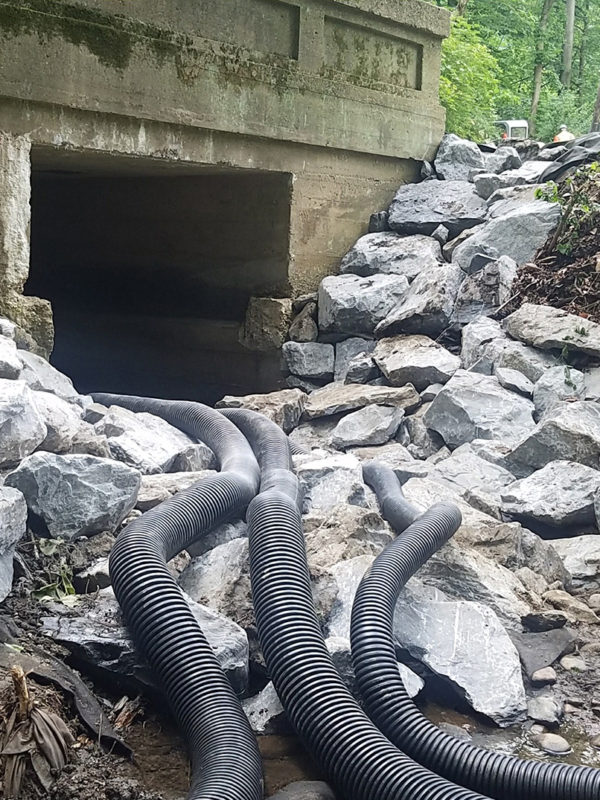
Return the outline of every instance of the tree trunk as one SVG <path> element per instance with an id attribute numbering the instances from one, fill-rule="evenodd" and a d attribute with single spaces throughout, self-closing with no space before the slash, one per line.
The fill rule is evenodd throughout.
<path id="1" fill-rule="evenodd" d="M 586 65 L 587 47 L 587 43 L 590 24 L 590 5 L 589 0 L 586 0 L 582 9 L 583 19 L 583 23 L 581 33 L 581 40 L 579 56 L 578 71 L 578 78 L 577 76 L 579 102 L 583 104 L 585 91 L 584 78 Z"/>
<path id="2" fill-rule="evenodd" d="M 598 93 L 595 105 L 592 126 L 592 131 L 600 131 L 600 86 L 598 87 Z"/>
<path id="3" fill-rule="evenodd" d="M 563 68 L 561 78 L 561 82 L 565 88 L 570 88 L 571 83 L 573 55 L 575 22 L 576 0 L 566 0 L 566 14 L 565 37 L 563 53 Z"/>
<path id="4" fill-rule="evenodd" d="M 544 0 L 539 22 L 538 33 L 536 41 L 536 58 L 534 72 L 532 101 L 530 119 L 530 133 L 533 137 L 536 132 L 536 120 L 540 98 L 544 65 L 544 36 L 548 25 L 550 14 L 556 0 Z"/>
<path id="5" fill-rule="evenodd" d="M 458 0 L 457 5 L 457 10 L 456 8 L 457 14 L 462 17 L 465 13 L 468 2 L 468 0 Z"/>

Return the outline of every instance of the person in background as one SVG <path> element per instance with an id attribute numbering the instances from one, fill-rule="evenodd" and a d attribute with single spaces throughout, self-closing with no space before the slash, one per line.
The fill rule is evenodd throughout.
<path id="1" fill-rule="evenodd" d="M 568 130 L 567 125 L 563 124 L 560 127 L 559 133 L 554 137 L 553 142 L 564 142 L 574 140 L 575 136 Z"/>

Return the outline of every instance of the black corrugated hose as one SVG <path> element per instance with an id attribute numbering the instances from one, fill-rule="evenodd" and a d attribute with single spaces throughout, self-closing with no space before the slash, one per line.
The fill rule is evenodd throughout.
<path id="1" fill-rule="evenodd" d="M 359 586 L 353 606 L 351 632 L 352 655 L 358 687 L 370 716 L 391 741 L 421 764 L 452 781 L 500 800 L 598 800 L 600 796 L 600 770 L 563 764 L 525 760 L 476 747 L 446 734 L 424 717 L 408 695 L 397 669 L 393 632 L 393 619 L 399 593 L 407 581 L 443 543 L 453 535 L 460 525 L 460 511 L 450 504 L 444 503 L 433 507 L 409 527 L 381 553 Z M 383 510 L 405 504 L 394 472 L 381 465 L 369 467 L 367 479 L 377 492 Z"/>
<path id="2" fill-rule="evenodd" d="M 162 417 L 189 434 L 202 439 L 216 454 L 222 472 L 201 481 L 130 523 L 118 537 L 110 555 L 109 568 L 115 593 L 135 642 L 157 675 L 188 743 L 192 766 L 189 800 L 263 800 L 262 765 L 257 743 L 237 698 L 179 588 L 167 570 L 166 562 L 206 531 L 235 514 L 242 514 L 260 486 L 258 464 L 248 443 L 235 426 L 214 410 L 195 403 L 95 394 L 94 399 L 106 405 L 117 404 L 135 411 L 147 411 Z"/>
<path id="3" fill-rule="evenodd" d="M 225 414 L 238 425 L 250 441 L 261 464 L 261 492 L 249 505 L 247 516 L 249 532 L 251 583 L 259 638 L 268 671 L 287 714 L 299 736 L 345 800 L 482 800 L 482 796 L 452 784 L 418 765 L 394 747 L 369 720 L 346 688 L 332 662 L 315 613 L 300 514 L 297 477 L 290 471 L 290 447 L 286 436 L 277 426 L 255 412 L 226 409 Z"/>

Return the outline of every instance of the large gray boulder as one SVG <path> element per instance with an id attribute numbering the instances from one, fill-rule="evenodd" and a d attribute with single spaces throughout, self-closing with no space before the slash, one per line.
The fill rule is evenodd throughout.
<path id="1" fill-rule="evenodd" d="M 468 180 L 470 173 L 475 170 L 484 168 L 484 156 L 475 143 L 469 140 L 461 138 L 455 134 L 446 134 L 443 138 L 438 150 L 434 163 L 436 173 L 440 179 L 452 181 Z"/>
<path id="2" fill-rule="evenodd" d="M 77 435 L 81 430 L 83 425 L 80 414 L 81 409 L 73 404 L 69 403 L 58 396 L 48 392 L 37 392 L 33 392 L 35 405 L 42 418 L 47 430 L 47 434 L 38 449 L 50 452 L 59 453 L 69 452 Z"/>
<path id="3" fill-rule="evenodd" d="M 72 539 L 83 535 L 91 535 L 105 531 L 113 531 L 134 507 L 141 481 L 141 474 L 136 470 L 123 464 L 106 459 L 85 455 L 57 455 L 40 451 L 24 459 L 18 468 L 7 476 L 5 484 L 20 490 L 25 497 L 29 511 L 43 520 L 52 538 Z"/>
<path id="4" fill-rule="evenodd" d="M 518 152 L 513 146 L 504 146 L 498 148 L 494 153 L 484 154 L 484 167 L 487 172 L 499 174 L 508 170 L 517 169 L 522 166 L 522 162 Z"/>
<path id="5" fill-rule="evenodd" d="M 337 454 L 332 456 L 322 457 L 307 456 L 303 462 L 296 465 L 296 471 L 303 499 L 303 514 L 318 509 L 322 511 L 330 509 L 342 503 L 364 507 L 368 506 L 368 491 L 362 480 L 362 469 L 357 458 L 348 454 Z"/>
<path id="6" fill-rule="evenodd" d="M 487 216 L 487 207 L 484 200 L 476 193 L 474 186 L 465 180 L 447 180 L 445 181 L 428 181 L 418 184 L 404 184 L 397 192 L 389 210 L 389 225 L 392 230 L 405 235 L 420 234 L 431 235 L 439 225 L 445 226 L 453 238 L 462 231 L 484 222 Z"/>
<path id="7" fill-rule="evenodd" d="M 530 401 L 503 388 L 495 377 L 459 370 L 438 394 L 427 411 L 424 420 L 427 426 L 440 434 L 448 446 L 453 449 L 474 439 L 501 439 L 514 442 L 534 428 L 533 414 L 534 406 Z"/>
<path id="8" fill-rule="evenodd" d="M 349 384 L 343 385 L 334 383 L 326 386 L 314 392 L 307 398 L 304 413 L 307 420 L 354 410 L 375 404 L 397 407 L 409 411 L 418 407 L 421 401 L 418 394 L 412 385 L 408 384 L 402 387 L 388 387 L 357 384 Z"/>
<path id="9" fill-rule="evenodd" d="M 303 412 L 306 399 L 306 394 L 299 389 L 286 389 L 269 393 L 243 396 L 226 396 L 216 403 L 216 408 L 243 408 L 258 412 L 266 416 L 289 434 L 299 423 Z"/>
<path id="10" fill-rule="evenodd" d="M 383 339 L 377 343 L 373 356 L 375 362 L 392 386 L 402 386 L 410 382 L 419 392 L 434 383 L 446 383 L 461 366 L 460 358 L 452 354 L 428 337 L 417 335 L 401 335 Z"/>
<path id="11" fill-rule="evenodd" d="M 533 387 L 533 401 L 538 415 L 540 416 L 549 411 L 565 400 L 572 400 L 583 399 L 586 394 L 586 382 L 585 375 L 578 370 L 564 365 L 549 368 L 539 379 Z"/>
<path id="12" fill-rule="evenodd" d="M 555 528 L 566 528 L 580 526 L 593 525 L 595 521 L 594 510 L 594 498 L 600 487 L 600 471 L 578 463 L 569 461 L 553 461 L 526 478 L 517 481 L 506 487 L 502 494 L 502 506 L 504 512 L 518 519 L 540 523 Z"/>
<path id="13" fill-rule="evenodd" d="M 289 372 L 300 377 L 328 381 L 332 379 L 334 371 L 335 351 L 333 345 L 313 342 L 307 343 L 302 343 L 289 341 L 284 343 L 282 350 L 284 361 Z"/>
<path id="14" fill-rule="evenodd" d="M 344 383 L 346 379 L 351 362 L 358 356 L 371 353 L 375 347 L 375 341 L 356 337 L 350 337 L 336 344 L 335 349 L 335 360 L 334 381 Z"/>
<path id="15" fill-rule="evenodd" d="M 406 294 L 389 312 L 375 328 L 376 336 L 383 336 L 401 332 L 436 336 L 449 327 L 460 285 L 464 278 L 464 274 L 457 265 L 448 264 L 421 274 L 414 280 Z"/>
<path id="16" fill-rule="evenodd" d="M 124 623 L 119 606 L 111 588 L 107 588 L 93 595 L 89 595 L 77 605 L 75 612 L 66 617 L 59 606 L 50 608 L 54 615 L 42 618 L 42 633 L 63 645 L 80 661 L 85 662 L 105 673 L 110 673 L 114 682 L 115 676 L 133 680 L 142 689 L 152 686 L 156 688 L 156 679 L 152 671 L 134 647 Z M 231 620 L 184 596 L 192 612 L 213 650 L 222 668 L 237 692 L 241 694 L 246 690 L 248 682 L 248 640 L 243 630 Z"/>
<path id="17" fill-rule="evenodd" d="M 412 578 L 403 591 L 394 616 L 394 635 L 398 646 L 405 648 L 416 658 L 447 683 L 469 703 L 473 709 L 491 719 L 500 726 L 508 726 L 525 718 L 526 700 L 518 653 L 504 628 L 493 611 L 480 603 L 465 601 L 450 601 L 442 592 L 427 586 Z"/>
<path id="18" fill-rule="evenodd" d="M 579 352 L 596 358 L 600 357 L 600 324 L 591 321 L 565 311 L 548 306 L 525 303 L 516 311 L 507 317 L 504 324 L 509 334 L 513 337 L 542 350 L 561 349 L 565 347 L 572 351 Z"/>
<path id="19" fill-rule="evenodd" d="M 553 544 L 559 555 L 563 560 L 565 567 L 572 576 L 575 585 L 588 585 L 592 582 L 597 583 L 600 579 L 600 534 L 588 534 L 570 538 L 554 540 Z"/>
<path id="20" fill-rule="evenodd" d="M 522 206 L 517 209 L 491 220 L 464 243 L 453 251 L 452 262 L 468 273 L 477 268 L 477 255 L 482 254 L 496 259 L 504 255 L 509 257 L 520 265 L 532 260 L 536 253 L 545 243 L 560 221 L 560 207 L 556 204 L 550 204 L 540 200 Z"/>
<path id="21" fill-rule="evenodd" d="M 113 458 L 135 468 L 144 474 L 148 474 L 169 471 L 175 459 L 194 442 L 188 436 L 157 416 L 145 412 L 136 413 L 118 406 L 112 406 L 101 420 L 95 426 L 96 432 L 107 436 L 110 450 Z"/>
<path id="22" fill-rule="evenodd" d="M 452 454 L 435 465 L 429 474 L 430 478 L 447 484 L 457 491 L 463 497 L 468 496 L 474 489 L 478 489 L 486 494 L 499 498 L 501 491 L 506 487 L 514 483 L 514 476 L 505 468 L 487 461 L 475 452 L 469 443 L 456 448 Z"/>
<path id="23" fill-rule="evenodd" d="M 570 403 L 562 403 L 544 415 L 538 425 L 516 444 L 508 457 L 509 462 L 527 466 L 530 471 L 543 467 L 550 462 L 559 460 L 574 461 L 596 469 L 600 466 L 600 404 L 588 401 L 577 401 Z"/>
<path id="24" fill-rule="evenodd" d="M 47 429 L 35 403 L 34 395 L 24 381 L 18 380 L 0 379 L 0 468 L 14 465 L 34 451 L 44 440 L 47 434 Z"/>
<path id="25" fill-rule="evenodd" d="M 16 345 L 12 338 L 9 338 L 0 334 L 0 379 L 14 379 L 18 378 L 23 368 L 23 364 L 18 354 Z"/>
<path id="26" fill-rule="evenodd" d="M 48 361 L 34 353 L 19 349 L 18 354 L 23 364 L 23 368 L 19 378 L 25 381 L 32 390 L 50 392 L 70 402 L 79 402 L 80 397 L 72 383 L 71 379 L 53 367 Z"/>
<path id="27" fill-rule="evenodd" d="M 507 256 L 503 256 L 497 260 L 491 261 L 476 272 L 469 275 L 461 284 L 457 294 L 452 320 L 452 324 L 461 328 L 479 316 L 491 314 L 508 301 L 512 293 L 512 286 L 517 274 L 517 263 Z"/>
<path id="28" fill-rule="evenodd" d="M 417 235 L 403 237 L 393 232 L 370 233 L 360 238 L 342 260 L 339 271 L 343 274 L 349 273 L 364 277 L 380 273 L 402 275 L 411 280 L 423 271 L 427 271 L 440 265 L 443 259 L 439 242 L 429 236 Z"/>
<path id="29" fill-rule="evenodd" d="M 331 444 L 336 448 L 345 450 L 350 447 L 362 445 L 366 446 L 386 444 L 396 433 L 404 414 L 403 409 L 391 406 L 375 405 L 370 405 L 344 416 L 338 423 L 331 435 Z"/>
<path id="30" fill-rule="evenodd" d="M 27 505 L 21 492 L 8 486 L 0 486 L 0 603 L 4 600 L 10 592 L 12 586 L 13 572 L 13 558 L 16 546 L 25 535 L 27 530 Z"/>
<path id="31" fill-rule="evenodd" d="M 322 332 L 346 333 L 350 334 L 363 333 L 372 333 L 379 322 L 384 319 L 406 294 L 409 284 L 405 275 L 378 275 L 363 278 L 353 275 L 329 276 L 321 282 L 318 295 L 319 299 L 318 305 L 319 327 Z"/>

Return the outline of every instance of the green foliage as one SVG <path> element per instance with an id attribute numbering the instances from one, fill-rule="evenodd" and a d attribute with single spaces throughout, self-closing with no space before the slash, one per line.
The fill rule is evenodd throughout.
<path id="1" fill-rule="evenodd" d="M 453 20 L 451 36 L 443 43 L 443 62 L 440 89 L 440 98 L 447 111 L 447 130 L 472 139 L 481 139 L 492 133 L 495 114 L 495 99 L 499 89 L 497 77 L 498 67 L 495 59 L 489 50 L 481 40 L 478 30 L 463 17 L 458 17 Z"/>

